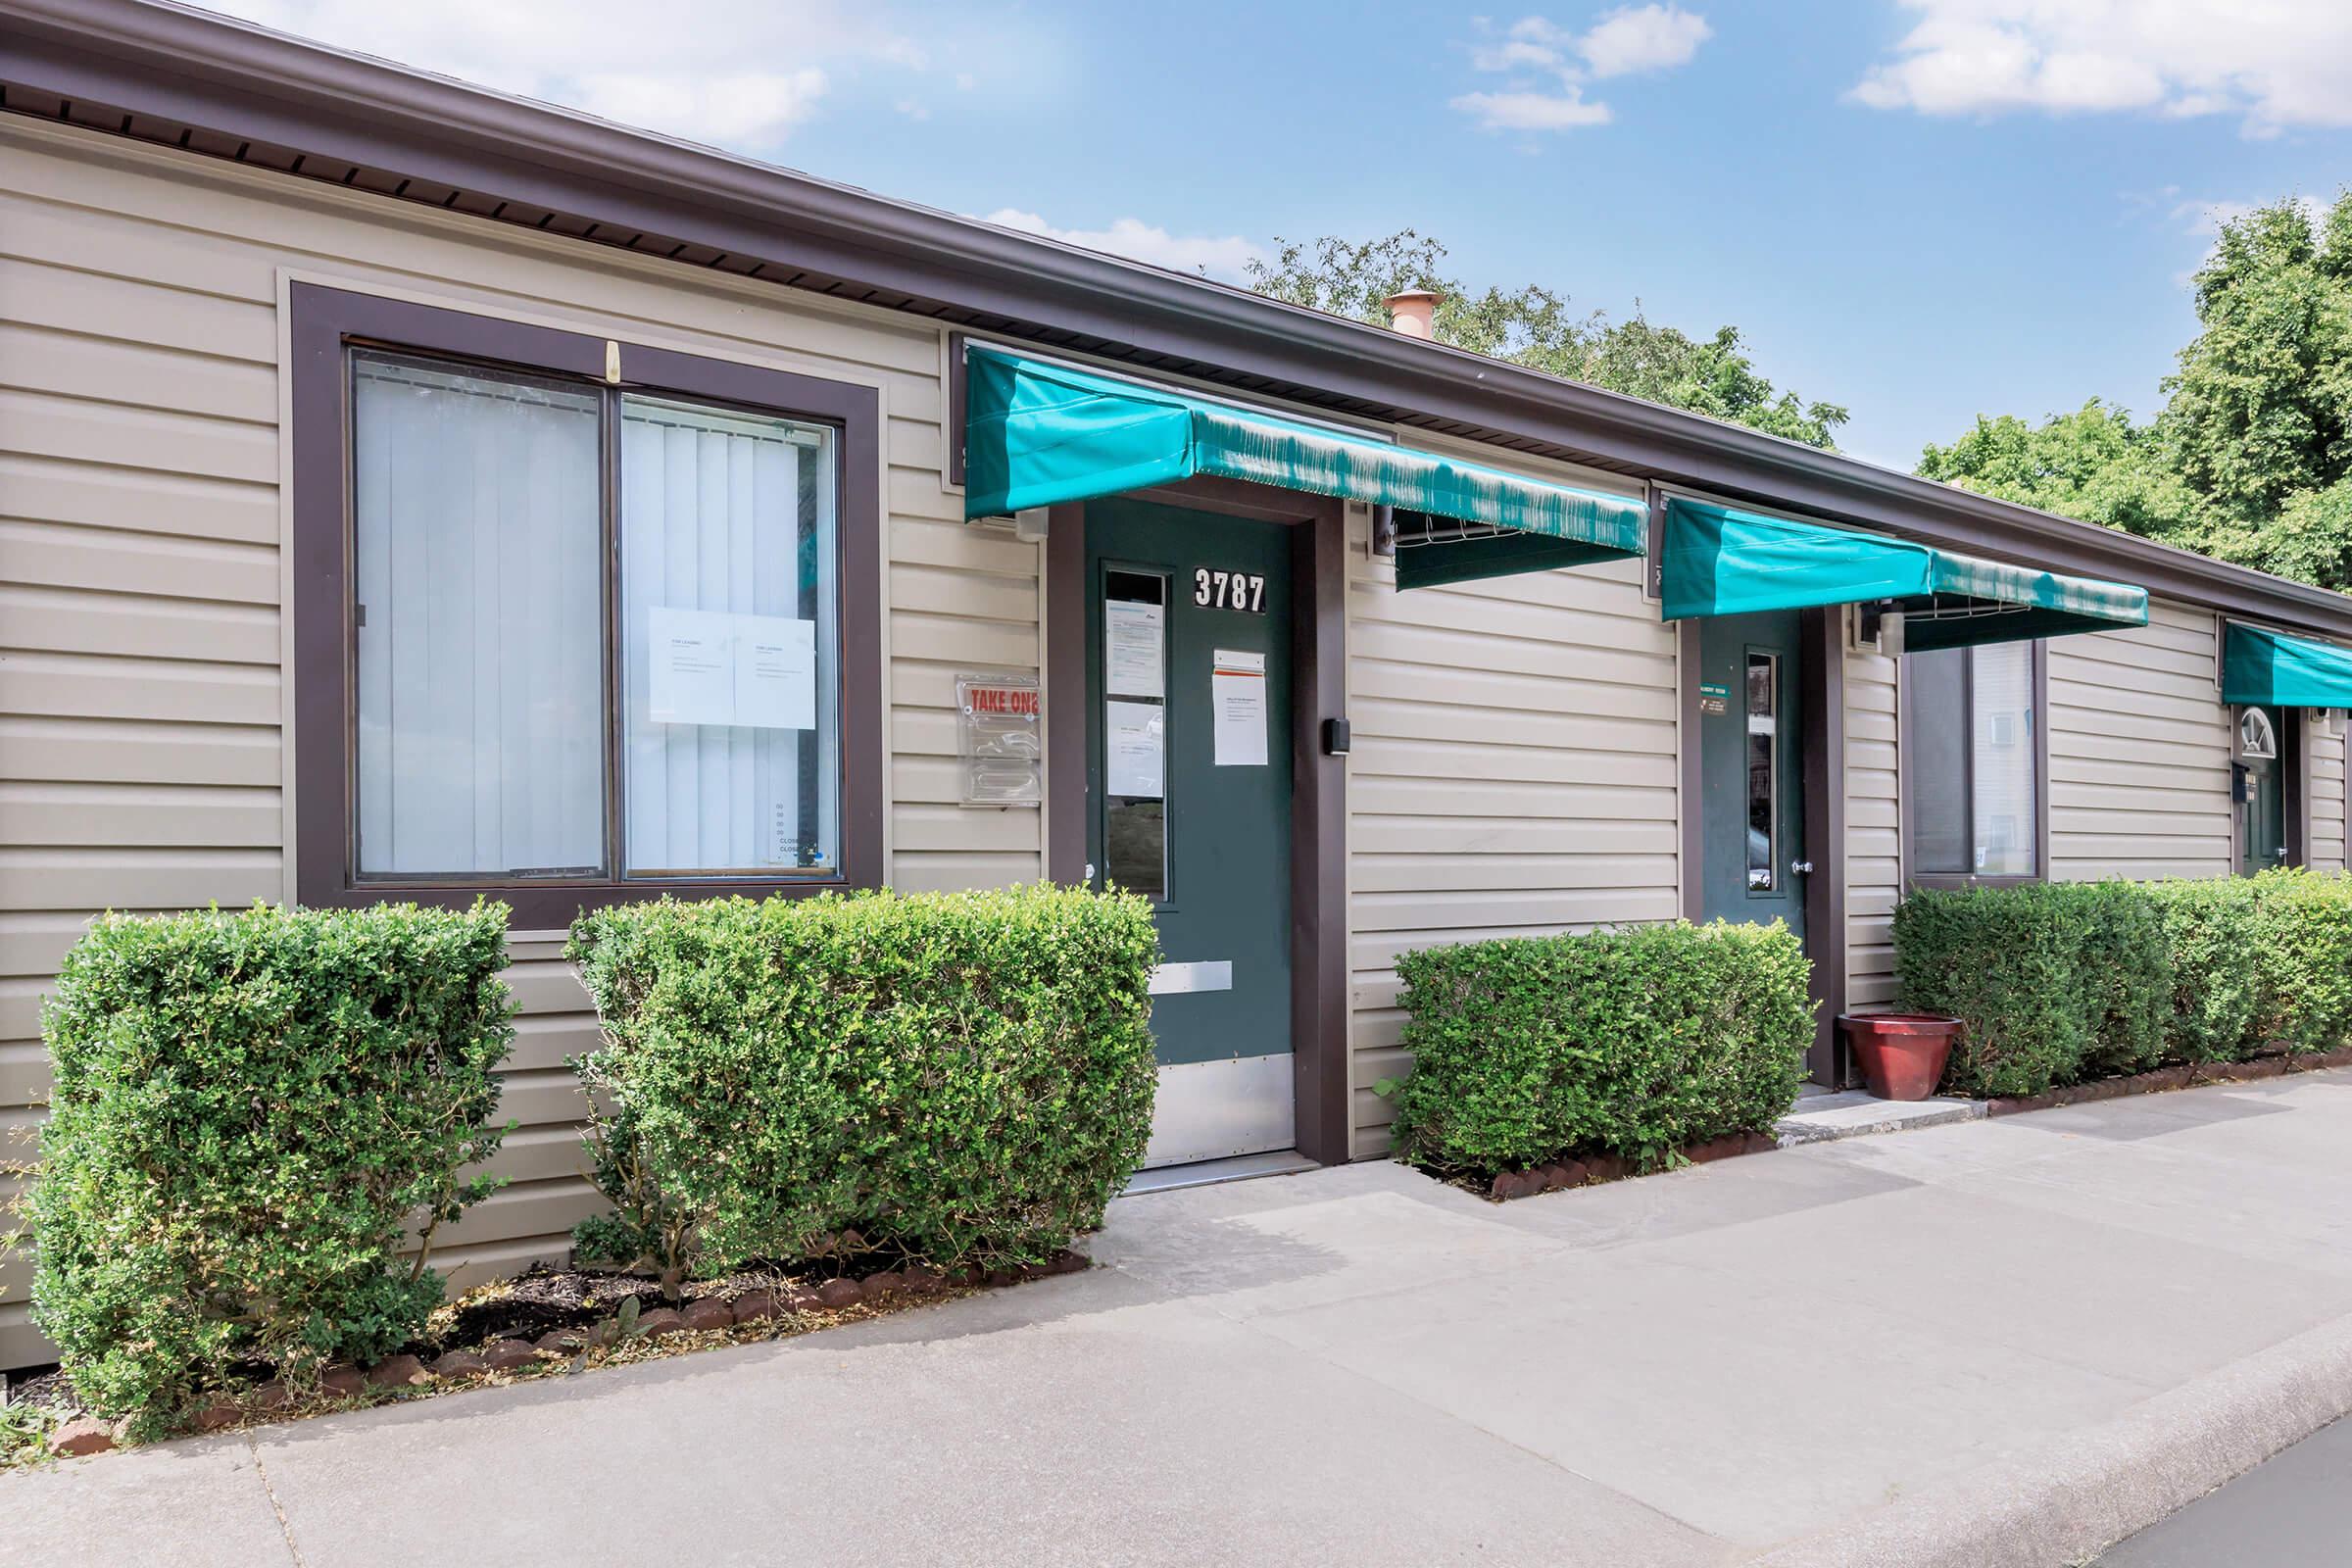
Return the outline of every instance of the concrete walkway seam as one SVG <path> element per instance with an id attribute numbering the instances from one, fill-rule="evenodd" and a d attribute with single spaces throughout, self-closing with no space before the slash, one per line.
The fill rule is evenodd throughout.
<path id="1" fill-rule="evenodd" d="M 2352 1414 L 2352 1314 L 2329 1321 L 2135 1405 L 2101 1426 L 2049 1441 L 1931 1487 L 1871 1515 L 1750 1559 L 1753 1568 L 2044 1568 L 2082 1563 L 2347 1414 Z"/>

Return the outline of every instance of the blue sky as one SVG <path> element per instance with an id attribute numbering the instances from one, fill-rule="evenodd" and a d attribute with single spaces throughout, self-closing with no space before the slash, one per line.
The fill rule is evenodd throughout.
<path id="1" fill-rule="evenodd" d="M 2194 320 L 2184 281 L 2209 243 L 2213 212 L 2352 183 L 2352 4 L 2344 0 L 1757 0 L 1474 11 L 1442 5 L 1033 3 L 1007 6 L 806 0 L 237 0 L 227 8 L 265 24 L 678 133 L 890 194 L 1225 275 L 1279 237 L 1370 236 L 1409 225 L 1442 240 L 1471 284 L 1540 282 L 1618 316 L 1640 301 L 1652 319 L 1698 332 L 1737 323 L 1775 382 L 1853 410 L 1840 443 L 1858 456 L 1909 468 L 1924 441 L 1950 439 L 1979 412 L 2043 415 L 2103 395 L 2145 415 Z"/>

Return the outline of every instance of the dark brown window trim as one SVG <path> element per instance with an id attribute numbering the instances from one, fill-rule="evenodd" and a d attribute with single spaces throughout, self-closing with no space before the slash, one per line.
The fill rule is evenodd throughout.
<path id="1" fill-rule="evenodd" d="M 638 345 L 618 345 L 618 386 L 808 417 L 839 428 L 837 501 L 841 594 L 840 720 L 842 862 L 835 878 L 665 880 L 607 878 L 565 883 L 356 881 L 350 857 L 352 652 L 347 345 L 357 341 L 529 371 L 574 376 L 607 387 L 609 344 L 602 338 L 309 284 L 291 289 L 294 665 L 291 674 L 296 781 L 295 890 L 300 904 L 354 907 L 387 901 L 462 906 L 484 895 L 510 903 L 516 929 L 561 929 L 585 907 L 663 896 L 800 895 L 882 884 L 883 783 L 879 398 L 875 389 Z"/>
<path id="2" fill-rule="evenodd" d="M 1897 714 L 1898 873 L 1902 887 L 1943 889 L 2028 885 L 2051 880 L 2051 820 L 2049 748 L 2051 729 L 2047 641 L 2033 642 L 2034 759 L 2035 867 L 2034 874 L 1983 876 L 1959 873 L 1920 873 L 1915 870 L 1915 800 L 1908 763 L 1915 713 L 1909 661 L 1904 657 L 1897 657 Z"/>

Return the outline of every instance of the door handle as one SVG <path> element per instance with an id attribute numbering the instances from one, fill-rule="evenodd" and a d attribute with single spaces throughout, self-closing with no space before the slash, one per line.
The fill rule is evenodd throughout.
<path id="1" fill-rule="evenodd" d="M 1808 858 L 1803 860 L 1792 860 L 1790 864 L 1790 870 L 1792 874 L 1811 874 L 1814 869 L 1813 862 Z"/>

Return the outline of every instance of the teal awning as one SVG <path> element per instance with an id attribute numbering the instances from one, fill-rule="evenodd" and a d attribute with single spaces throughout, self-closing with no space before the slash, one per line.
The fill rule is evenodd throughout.
<path id="1" fill-rule="evenodd" d="M 2308 708 L 2352 708 L 2352 649 L 2232 622 L 2226 626 L 2223 664 L 2223 703 Z"/>
<path id="2" fill-rule="evenodd" d="M 1914 652 L 2147 624 L 2147 593 L 2141 588 L 2010 565 L 1892 538 L 1775 517 L 1677 497 L 1668 501 L 1662 571 L 1663 615 L 1668 619 L 1784 609 L 1885 601 L 1904 614 L 1904 647 Z"/>
<path id="3" fill-rule="evenodd" d="M 1507 533 L 1450 539 L 1398 551 L 1399 587 L 1643 554 L 1647 511 L 1643 501 L 1539 481 L 1480 465 L 1300 422 L 1162 387 L 1155 387 L 976 346 L 967 351 L 966 517 L 990 516 L 1209 475 L 1409 510 Z"/>

